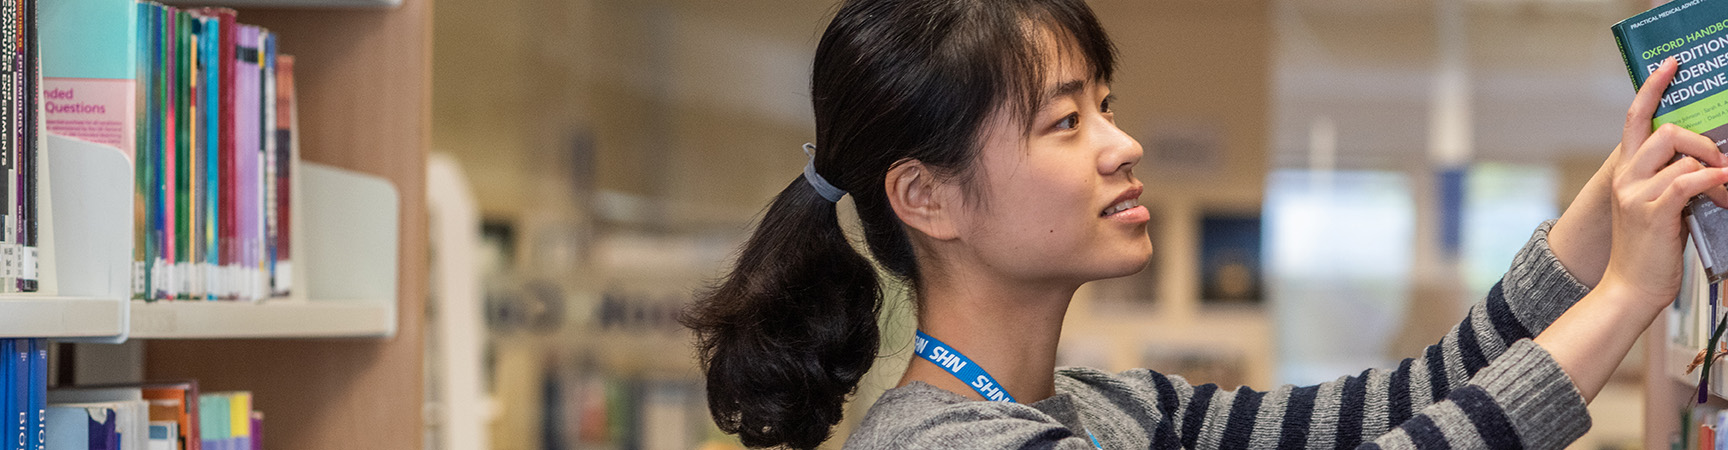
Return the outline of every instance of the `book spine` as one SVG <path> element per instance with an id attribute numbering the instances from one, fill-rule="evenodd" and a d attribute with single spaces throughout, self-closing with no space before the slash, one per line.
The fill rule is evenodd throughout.
<path id="1" fill-rule="evenodd" d="M 150 168 L 151 174 L 150 190 L 152 211 L 152 249 L 154 281 L 151 299 L 164 299 L 171 284 L 172 274 L 167 263 L 171 255 L 171 237 L 165 229 L 167 216 L 165 212 L 169 204 L 163 188 L 165 180 L 171 174 L 164 163 L 171 138 L 168 132 L 171 127 L 170 117 L 165 112 L 169 95 L 167 87 L 170 74 L 164 69 L 170 59 L 169 54 L 170 42 L 166 37 L 168 11 L 165 6 L 153 4 L 151 25 L 152 43 L 152 96 L 151 105 L 152 135 Z"/>
<path id="2" fill-rule="evenodd" d="M 138 88 L 134 90 L 136 108 L 133 161 L 134 169 L 134 231 L 133 286 L 132 299 L 143 300 L 148 298 L 151 271 L 147 249 L 148 235 L 148 202 L 146 194 L 148 183 L 146 150 L 149 144 L 149 88 L 150 84 L 148 27 L 150 6 L 145 3 L 137 3 L 134 7 L 137 20 L 135 74 Z"/>
<path id="3" fill-rule="evenodd" d="M 46 450 L 47 418 L 47 403 L 46 399 L 47 389 L 47 371 L 49 342 L 45 339 L 33 339 L 30 360 L 30 383 L 31 389 L 29 411 L 32 415 L 31 431 L 33 444 L 26 446 L 34 450 Z"/>
<path id="4" fill-rule="evenodd" d="M 14 291 L 21 291 L 24 272 L 24 230 L 28 217 L 25 211 L 27 205 L 25 184 L 28 141 L 29 137 L 26 132 L 30 122 L 30 111 L 33 106 L 28 92 L 36 87 L 28 78 L 30 64 L 25 46 L 30 31 L 26 25 L 27 10 L 24 0 L 13 0 L 16 11 L 14 25 L 17 31 L 14 41 L 10 43 L 10 50 L 14 54 L 16 63 L 12 74 L 16 88 L 13 92 L 15 127 L 8 130 L 17 144 L 17 150 L 13 173 L 14 200 L 12 211 L 14 215 L 12 237 L 17 244 L 14 257 L 16 279 L 4 287 Z"/>
<path id="5" fill-rule="evenodd" d="M 240 300 L 256 300 L 254 280 L 259 258 L 257 249 L 258 239 L 256 228 L 258 224 L 258 178 L 260 118 L 259 109 L 259 90 L 260 76 L 258 40 L 259 33 L 256 27 L 241 25 L 239 29 L 239 45 L 237 49 L 236 102 L 236 130 L 237 152 L 236 190 L 238 208 L 236 216 L 237 257 L 236 271 L 237 295 Z"/>
<path id="6" fill-rule="evenodd" d="M 177 119 L 174 132 L 176 136 L 174 149 L 176 166 L 174 179 L 175 213 L 175 258 L 177 281 L 175 299 L 190 299 L 192 290 L 191 252 L 192 180 L 192 117 L 190 113 L 191 80 L 192 76 L 190 63 L 193 55 L 190 38 L 190 18 L 184 11 L 178 11 L 174 14 L 176 51 L 174 62 L 175 81 L 173 102 L 174 114 Z"/>
<path id="7" fill-rule="evenodd" d="M 9 355 L 13 362 L 11 377 L 15 384 L 13 392 L 15 411 L 10 423 L 11 431 L 8 437 L 12 445 L 21 450 L 27 450 L 32 429 L 29 419 L 31 415 L 29 409 L 31 404 L 30 393 L 33 389 L 30 381 L 31 353 L 31 346 L 28 339 L 12 339 L 14 343 L 13 353 Z"/>
<path id="8" fill-rule="evenodd" d="M 188 32 L 187 47 L 191 54 L 187 63 L 190 74 L 187 79 L 187 132 L 187 177 L 191 177 L 188 209 L 193 211 L 187 217 L 187 246 L 192 252 L 187 257 L 187 271 L 193 275 L 190 279 L 190 299 L 204 299 L 204 256 L 209 250 L 204 247 L 204 215 L 209 215 L 205 208 L 207 194 L 204 189 L 204 161 L 209 155 L 204 152 L 204 90 L 204 72 L 207 68 L 204 64 L 204 19 L 188 12 L 187 19 Z"/>
<path id="9" fill-rule="evenodd" d="M 1611 27 L 1612 32 L 1622 57 L 1623 62 L 1626 66 L 1630 80 L 1632 80 L 1634 92 L 1642 85 L 1643 79 L 1639 75 L 1633 60 L 1633 53 L 1628 44 L 1628 37 L 1625 23 L 1620 23 Z"/>
<path id="10" fill-rule="evenodd" d="M 17 403 L 17 396 L 14 391 L 16 384 L 13 379 L 15 372 L 13 355 L 17 339 L 0 339 L 0 430 L 5 430 L 0 435 L 0 450 L 22 450 L 12 438 L 12 429 L 10 425 L 13 418 L 26 407 Z"/>
<path id="11" fill-rule="evenodd" d="M 221 148 L 220 119 L 222 113 L 220 91 L 221 84 L 220 55 L 221 17 L 208 15 L 204 18 L 203 61 L 206 69 L 202 117 L 205 123 L 204 134 L 205 161 L 204 192 L 206 196 L 204 227 L 204 244 L 207 249 L 204 262 L 206 299 L 212 300 L 220 298 L 218 269 L 221 263 L 219 242 L 220 194 L 219 173 Z"/>
<path id="12" fill-rule="evenodd" d="M 278 182 L 275 188 L 277 193 L 276 214 L 277 233 L 276 258 L 273 275 L 275 295 L 286 297 L 292 293 L 292 258 L 291 243 L 292 229 L 293 163 L 296 156 L 294 145 L 294 128 L 295 106 L 293 75 L 294 57 L 282 54 L 277 60 L 277 129 L 275 138 L 277 142 L 277 174 Z"/>
<path id="13" fill-rule="evenodd" d="M 263 450 L 263 441 L 262 428 L 263 416 L 262 412 L 256 411 L 252 411 L 250 415 L 250 446 L 246 447 L 247 450 Z"/>
<path id="14" fill-rule="evenodd" d="M 27 92 L 36 87 L 28 79 L 29 63 L 25 46 L 30 31 L 26 25 L 26 19 L 29 14 L 24 0 L 13 0 L 17 13 L 13 24 L 17 32 L 8 50 L 14 54 L 16 63 L 12 75 L 14 79 L 14 128 L 8 130 L 17 145 L 12 179 L 14 195 L 12 209 L 14 215 L 12 236 L 16 245 L 14 255 L 14 272 L 16 279 L 4 286 L 9 290 L 21 292 L 21 284 L 24 273 L 24 228 L 28 218 L 25 212 L 27 206 L 25 184 L 28 137 L 26 133 L 30 118 L 29 112 L 34 104 L 28 101 L 30 96 Z"/>
<path id="15" fill-rule="evenodd" d="M 5 21 L 0 26 L 0 41 L 4 47 L 0 52 L 0 131 L 0 155 L 0 206 L 0 292 L 12 292 L 15 288 L 11 281 L 18 276 L 16 227 L 16 198 L 17 176 L 16 171 L 19 143 L 15 130 L 19 129 L 18 104 L 18 95 L 21 91 L 16 73 L 19 63 L 16 50 L 19 31 L 16 20 L 20 12 L 15 0 L 0 0 L 0 20 Z"/>
<path id="16" fill-rule="evenodd" d="M 188 76 L 186 100 L 188 160 L 185 168 L 189 181 L 187 202 L 188 208 L 186 237 L 188 251 L 187 266 L 189 299 L 203 299 L 205 294 L 202 267 L 206 250 L 203 245 L 202 233 L 203 227 L 202 216 L 208 213 L 202 208 L 206 204 L 204 197 L 203 161 L 206 157 L 203 151 L 202 132 L 205 122 L 201 106 L 203 72 L 201 39 L 202 19 L 187 11 L 185 20 L 188 28 Z"/>
<path id="17" fill-rule="evenodd" d="M 260 285 L 258 290 L 267 298 L 275 294 L 273 277 L 277 259 L 276 237 L 277 229 L 277 217 L 275 205 L 278 200 L 275 187 L 277 183 L 276 156 L 276 90 L 276 36 L 266 30 L 261 39 L 261 72 L 262 78 L 260 139 L 262 146 L 263 181 L 261 187 L 263 221 L 262 227 Z"/>
<path id="18" fill-rule="evenodd" d="M 161 113 L 164 95 L 163 79 L 165 74 L 160 70 L 164 60 L 162 25 L 164 10 L 162 5 L 151 3 L 149 7 L 148 31 L 150 45 L 147 70 L 149 74 L 148 101 L 146 108 L 149 139 L 146 156 L 140 159 L 147 173 L 146 195 L 149 208 L 148 225 L 149 229 L 147 247 L 151 275 L 148 300 L 162 300 L 168 275 L 164 262 L 162 220 L 163 200 L 160 189 L 163 173 L 161 165 L 164 141 L 164 117 Z"/>
<path id="19" fill-rule="evenodd" d="M 170 299 L 178 298 L 182 275 L 177 264 L 179 260 L 177 228 L 178 210 L 177 196 L 178 175 L 179 123 L 182 119 L 177 114 L 176 103 L 179 93 L 178 87 L 179 75 L 178 67 L 179 53 L 177 18 L 179 9 L 165 6 L 163 16 L 164 60 L 161 68 L 163 75 L 163 100 L 161 114 L 164 118 L 163 133 L 164 138 L 162 166 L 163 176 L 159 194 L 163 199 L 163 252 L 168 278 L 163 298 Z"/>
<path id="20" fill-rule="evenodd" d="M 37 0 L 25 0 L 27 38 L 25 46 L 26 79 L 28 83 L 25 99 L 28 105 L 26 118 L 27 128 L 23 147 L 25 156 L 22 162 L 24 169 L 24 227 L 23 234 L 24 246 L 22 254 L 22 278 L 19 283 L 19 290 L 23 292 L 35 292 L 39 290 L 38 250 L 39 190 L 37 186 L 37 173 L 40 156 L 42 133 L 44 125 L 42 118 L 43 100 L 41 93 L 43 84 L 40 54 L 40 32 Z"/>
<path id="21" fill-rule="evenodd" d="M 236 172 L 238 168 L 236 133 L 236 85 L 237 63 L 236 59 L 237 29 L 233 13 L 224 13 L 221 17 L 219 49 L 220 54 L 220 107 L 222 111 L 220 118 L 221 161 L 220 174 L 221 218 L 220 222 L 221 272 L 222 299 L 237 299 L 237 292 L 233 287 L 233 268 L 239 261 L 237 235 L 238 225 L 236 221 L 239 206 L 238 202 Z"/>

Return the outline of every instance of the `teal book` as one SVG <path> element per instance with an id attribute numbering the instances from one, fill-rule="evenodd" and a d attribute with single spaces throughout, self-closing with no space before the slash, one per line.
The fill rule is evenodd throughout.
<path id="1" fill-rule="evenodd" d="M 1679 64 L 1678 72 L 1662 98 L 1653 120 L 1653 127 L 1671 123 L 1707 136 L 1715 142 L 1719 149 L 1728 146 L 1728 0 L 1683 0 L 1658 6 L 1613 25 L 1612 30 L 1636 90 L 1666 58 L 1675 57 Z M 1686 216 L 1691 238 L 1711 282 L 1728 277 L 1728 210 L 1716 206 L 1700 195 L 1689 203 Z"/>
<path id="2" fill-rule="evenodd" d="M 139 51 L 138 8 L 134 0 L 55 0 L 39 2 L 38 29 L 43 81 L 44 117 L 48 132 L 118 147 L 130 156 L 135 150 L 137 125 L 137 84 Z"/>

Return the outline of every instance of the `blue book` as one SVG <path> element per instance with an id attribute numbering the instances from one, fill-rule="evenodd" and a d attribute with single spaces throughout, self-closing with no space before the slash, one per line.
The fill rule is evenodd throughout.
<path id="1" fill-rule="evenodd" d="M 48 421 L 54 425 L 47 429 L 46 448 L 53 450 L 123 450 L 120 444 L 117 410 L 101 405 L 68 405 L 49 407 L 47 415 Z"/>
<path id="2" fill-rule="evenodd" d="M 48 348 L 50 344 L 46 339 L 32 339 L 32 345 L 30 363 L 30 383 L 31 387 L 30 400 L 30 407 L 32 414 L 31 432 L 33 444 L 27 447 L 37 450 L 46 450 L 46 423 L 47 406 L 46 397 Z"/>
<path id="3" fill-rule="evenodd" d="M 12 393 L 16 385 L 13 379 L 14 373 L 13 366 L 15 361 L 11 356 L 14 352 L 15 339 L 0 339 L 0 363 L 0 415 L 0 424 L 10 424 L 10 420 L 24 407 L 16 403 L 16 396 Z M 0 440 L 0 450 L 22 450 L 12 437 L 11 428 L 7 427 L 0 427 L 0 429 L 9 431 L 1 435 L 9 438 Z"/>
<path id="4" fill-rule="evenodd" d="M 199 427 L 201 435 L 202 446 L 204 450 L 216 450 L 225 449 L 232 436 L 232 415 L 230 409 L 231 402 L 225 394 L 200 394 L 199 399 Z"/>
<path id="5" fill-rule="evenodd" d="M 1635 88 L 1642 86 L 1651 73 L 1670 57 L 1678 59 L 1679 71 L 1666 90 L 1654 115 L 1652 127 L 1672 123 L 1711 138 L 1719 148 L 1728 146 L 1728 75 L 1728 0 L 1692 0 L 1666 3 L 1615 24 L 1611 28 Z M 1708 199 L 1698 195 L 1688 204 L 1686 221 L 1710 282 L 1720 281 L 1728 276 L 1728 209 L 1717 207 Z"/>
<path id="6" fill-rule="evenodd" d="M 32 390 L 30 373 L 31 345 L 29 339 L 13 339 L 13 350 L 9 358 L 13 361 L 11 377 L 14 385 L 13 395 L 15 408 L 14 414 L 9 421 L 11 445 L 15 445 L 19 450 L 29 450 L 28 443 L 32 440 L 28 437 L 33 434 L 29 418 L 31 405 L 30 394 Z"/>

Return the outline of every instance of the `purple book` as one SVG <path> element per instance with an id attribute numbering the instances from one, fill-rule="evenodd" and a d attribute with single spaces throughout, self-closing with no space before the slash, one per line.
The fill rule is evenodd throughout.
<path id="1" fill-rule="evenodd" d="M 238 298 L 242 300 L 258 300 L 260 288 L 257 281 L 262 259 L 262 157 L 261 70 L 260 29 L 254 26 L 242 25 L 238 28 L 236 67 L 235 118 L 237 161 L 236 191 L 238 196 L 237 227 L 240 260 L 235 271 L 235 286 L 240 288 Z"/>
<path id="2" fill-rule="evenodd" d="M 263 444 L 262 429 L 263 413 L 256 411 L 252 411 L 250 419 L 251 421 L 250 445 L 245 449 L 254 450 L 263 450 Z"/>
<path id="3" fill-rule="evenodd" d="M 120 450 L 119 436 L 117 428 L 117 416 L 115 410 L 103 408 L 100 413 L 105 415 L 105 420 L 98 421 L 95 417 L 90 417 L 88 424 L 89 450 Z"/>

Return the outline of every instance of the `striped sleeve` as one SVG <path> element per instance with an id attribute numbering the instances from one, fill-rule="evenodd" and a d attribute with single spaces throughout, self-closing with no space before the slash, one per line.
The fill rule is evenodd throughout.
<path id="1" fill-rule="evenodd" d="M 1244 388 L 1226 392 L 1213 385 L 1189 386 L 1178 377 L 1168 377 L 1176 403 L 1159 405 L 1160 415 L 1173 423 L 1171 439 L 1184 448 L 1518 448 L 1559 448 L 1581 435 L 1589 420 L 1583 400 L 1552 358 L 1531 340 L 1589 291 L 1567 272 L 1548 247 L 1547 234 L 1554 221 L 1543 224 L 1515 259 L 1512 267 L 1440 342 L 1427 348 L 1420 357 L 1404 360 L 1394 370 L 1374 369 L 1311 387 L 1285 386 L 1265 393 Z M 1164 377 L 1144 370 L 1139 376 Z"/>

